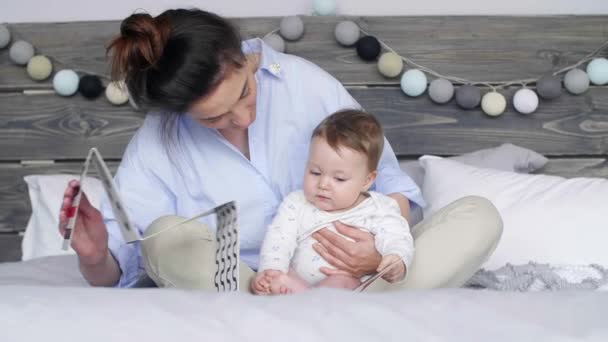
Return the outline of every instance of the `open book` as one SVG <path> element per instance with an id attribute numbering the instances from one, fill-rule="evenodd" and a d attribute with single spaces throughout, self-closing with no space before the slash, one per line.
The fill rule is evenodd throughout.
<path id="1" fill-rule="evenodd" d="M 64 236 L 63 249 L 66 250 L 70 244 L 78 213 L 81 198 L 83 191 L 82 186 L 89 169 L 91 162 L 95 163 L 102 183 L 109 198 L 115 218 L 119 225 L 123 237 L 126 243 L 135 243 L 146 239 L 150 239 L 171 229 L 177 229 L 185 223 L 213 214 L 217 216 L 216 238 L 217 242 L 216 259 L 215 287 L 220 292 L 239 291 L 239 249 L 238 226 L 236 205 L 234 201 L 223 204 L 167 227 L 153 234 L 143 237 L 131 221 L 116 189 L 112 176 L 99 151 L 95 148 L 91 148 L 84 163 L 80 178 L 80 190 L 74 199 L 72 207 L 68 213 L 69 219 Z"/>

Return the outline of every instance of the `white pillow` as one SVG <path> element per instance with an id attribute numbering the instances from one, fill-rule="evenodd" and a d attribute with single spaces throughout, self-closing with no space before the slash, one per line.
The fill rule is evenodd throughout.
<path id="1" fill-rule="evenodd" d="M 483 266 L 488 269 L 495 269 L 508 263 L 515 264 L 524 264 L 530 261 L 555 264 L 599 264 L 608 267 L 608 180 L 600 178 L 578 178 L 566 179 L 558 176 L 520 174 L 512 172 L 473 167 L 451 160 L 430 156 L 422 156 L 419 161 L 425 170 L 425 176 L 422 191 L 428 205 L 424 212 L 425 216 L 432 214 L 453 201 L 468 195 L 475 195 L 487 198 L 496 206 L 504 222 L 504 229 L 502 237 L 495 252 Z"/>
<path id="2" fill-rule="evenodd" d="M 29 175 L 24 177 L 25 182 L 27 183 L 32 210 L 32 214 L 28 222 L 22 242 L 22 261 L 45 256 L 67 254 L 74 254 L 73 250 L 64 251 L 61 249 L 62 243 L 62 238 L 59 233 L 58 228 L 58 217 L 63 195 L 69 181 L 73 179 L 79 179 L 79 175 Z M 83 189 L 91 203 L 94 207 L 99 208 L 101 197 L 105 193 L 102 184 L 98 179 L 87 177 L 84 182 Z"/>

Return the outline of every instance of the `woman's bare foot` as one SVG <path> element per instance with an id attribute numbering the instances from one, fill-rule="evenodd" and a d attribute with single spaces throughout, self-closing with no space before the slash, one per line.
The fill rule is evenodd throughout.
<path id="1" fill-rule="evenodd" d="M 351 276 L 343 275 L 332 275 L 327 277 L 323 280 L 318 283 L 316 287 L 340 288 L 343 289 L 354 289 L 358 287 L 361 283 L 360 279 Z"/>

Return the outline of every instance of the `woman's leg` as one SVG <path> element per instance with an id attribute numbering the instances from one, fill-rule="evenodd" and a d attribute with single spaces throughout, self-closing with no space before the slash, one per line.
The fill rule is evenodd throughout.
<path id="1" fill-rule="evenodd" d="M 192 288 L 196 289 L 215 290 L 214 280 L 216 269 L 215 259 L 216 249 L 216 241 L 215 234 L 210 231 L 206 225 L 196 221 L 192 221 L 141 242 L 142 254 L 144 266 L 149 277 L 160 287 Z M 176 216 L 164 216 L 154 221 L 146 231 L 144 236 L 148 236 L 183 219 Z M 250 281 L 256 274 L 245 264 L 241 262 L 239 270 L 239 285 L 241 291 L 249 291 Z"/>
<path id="2" fill-rule="evenodd" d="M 368 287 L 367 291 L 383 291 L 405 289 L 426 289 L 446 287 L 460 287 L 472 276 L 489 257 L 495 249 L 502 233 L 503 223 L 498 211 L 490 201 L 484 198 L 475 196 L 470 196 L 458 200 L 443 208 L 434 215 L 422 221 L 412 229 L 415 245 L 415 252 L 413 261 L 404 281 L 392 284 L 380 279 Z"/>

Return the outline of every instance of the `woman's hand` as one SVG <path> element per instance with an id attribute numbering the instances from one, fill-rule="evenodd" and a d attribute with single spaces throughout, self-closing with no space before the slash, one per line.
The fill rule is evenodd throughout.
<path id="1" fill-rule="evenodd" d="M 108 254 L 108 234 L 101 213 L 93 207 L 84 193 L 81 198 L 76 222 L 72 234 L 71 246 L 78 255 L 81 265 L 88 266 L 96 266 L 106 261 Z M 64 235 L 76 195 L 80 189 L 80 185 L 78 181 L 72 179 L 69 183 L 65 191 L 59 215 L 59 230 L 62 236 Z"/>
<path id="2" fill-rule="evenodd" d="M 319 243 L 313 245 L 314 250 L 336 269 L 323 267 L 319 270 L 328 276 L 337 274 L 348 275 L 358 278 L 370 273 L 375 272 L 379 265 L 382 257 L 376 250 L 374 242 L 374 238 L 372 234 L 351 226 L 336 221 L 334 224 L 339 233 L 353 240 L 353 242 L 325 228 L 318 231 L 312 235 Z"/>

